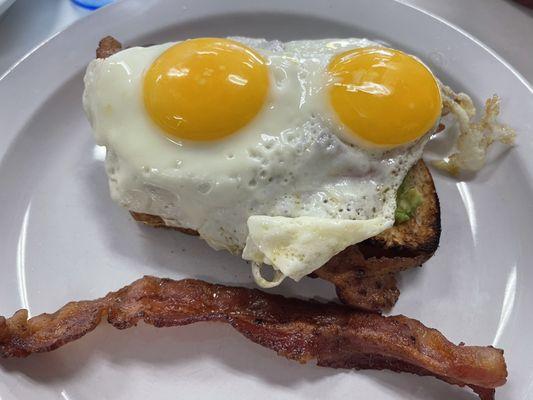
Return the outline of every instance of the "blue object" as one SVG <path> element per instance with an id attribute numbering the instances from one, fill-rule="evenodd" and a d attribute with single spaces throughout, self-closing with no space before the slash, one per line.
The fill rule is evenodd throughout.
<path id="1" fill-rule="evenodd" d="M 93 10 L 101 7 L 112 2 L 114 0 L 72 0 L 72 2 L 78 5 L 88 9 L 93 9 Z"/>

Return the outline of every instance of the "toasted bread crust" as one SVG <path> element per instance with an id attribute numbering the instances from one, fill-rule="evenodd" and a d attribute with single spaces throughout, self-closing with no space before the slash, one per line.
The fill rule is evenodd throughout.
<path id="1" fill-rule="evenodd" d="M 440 240 L 441 228 L 439 199 L 434 184 L 431 174 L 423 160 L 419 160 L 411 169 L 409 173 L 414 185 L 420 192 L 424 200 L 423 204 L 418 208 L 414 217 L 404 223 L 397 225 L 370 239 L 365 243 L 373 247 L 379 247 L 387 249 L 397 255 L 404 255 L 404 256 L 424 254 L 433 254 L 436 250 Z M 363 254 L 368 250 L 362 247 Z"/>
<path id="2" fill-rule="evenodd" d="M 166 224 L 162 218 L 158 216 L 149 214 L 141 213 L 130 211 L 130 213 L 135 220 L 149 226 L 157 228 L 166 228 L 171 229 L 193 236 L 200 236 L 196 230 L 186 228 L 170 226 Z"/>
<path id="3" fill-rule="evenodd" d="M 347 270 L 354 274 L 355 278 L 385 275 L 420 265 L 431 257 L 438 247 L 441 231 L 439 199 L 437 195 L 432 177 L 423 160 L 419 160 L 410 170 L 409 175 L 418 191 L 422 194 L 423 202 L 416 212 L 413 218 L 404 223 L 396 225 L 376 236 L 344 250 L 331 259 L 326 265 L 316 272 L 319 277 L 325 277 L 324 270 L 338 274 Z"/>
<path id="4" fill-rule="evenodd" d="M 394 274 L 405 269 L 420 266 L 432 256 L 438 247 L 441 231 L 439 199 L 437 195 L 432 177 L 424 162 L 420 160 L 411 169 L 409 173 L 414 185 L 423 197 L 423 204 L 417 209 L 413 218 L 402 224 L 396 225 L 380 234 L 357 245 L 351 246 L 335 256 L 325 265 L 314 272 L 313 276 L 329 281 L 335 285 L 338 297 L 344 303 L 355 307 L 377 312 L 390 309 L 396 302 L 400 294 L 395 284 Z"/>
<path id="5" fill-rule="evenodd" d="M 122 49 L 122 44 L 112 36 L 107 36 L 101 40 L 100 40 L 99 44 L 96 50 L 96 58 L 100 58 L 104 59 L 116 53 Z"/>

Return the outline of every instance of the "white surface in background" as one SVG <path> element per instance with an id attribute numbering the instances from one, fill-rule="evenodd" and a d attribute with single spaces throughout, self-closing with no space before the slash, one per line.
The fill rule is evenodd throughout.
<path id="1" fill-rule="evenodd" d="M 533 11 L 510 0 L 398 0 L 403 3 L 415 5 L 452 22 L 490 46 L 516 68 L 529 82 L 533 82 Z M 73 4 L 70 0 L 17 0 L 0 20 L 0 76 L 13 64 L 37 45 L 80 18 L 92 12 Z"/>
<path id="2" fill-rule="evenodd" d="M 419 7 L 439 16 L 460 27 L 494 49 L 500 55 L 516 68 L 529 82 L 533 82 L 533 11 L 511 0 L 399 0 L 401 2 Z"/>
<path id="3" fill-rule="evenodd" d="M 17 0 L 0 18 L 0 76 L 4 74 L 6 70 L 39 44 L 62 30 L 73 22 L 92 12 L 74 4 L 69 0 Z"/>

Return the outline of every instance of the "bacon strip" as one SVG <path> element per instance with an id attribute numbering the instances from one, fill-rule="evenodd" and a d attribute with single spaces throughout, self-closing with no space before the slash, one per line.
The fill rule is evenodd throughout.
<path id="1" fill-rule="evenodd" d="M 371 369 L 386 369 L 423 375 L 431 375 L 452 384 L 471 387 L 483 400 L 494 399 L 494 388 L 506 383 L 507 372 L 502 350 L 489 347 L 454 345 L 435 329 L 427 328 L 418 321 L 402 316 L 385 317 L 377 314 L 360 312 L 337 304 L 291 299 L 250 289 L 217 285 L 190 279 L 176 281 L 146 276 L 119 290 L 94 301 L 70 302 L 54 314 L 42 314 L 27 320 L 27 310 L 19 310 L 10 318 L 0 317 L 0 357 L 26 357 L 30 354 L 51 351 L 83 336 L 94 329 L 103 318 L 120 330 L 137 325 L 139 321 L 158 327 L 180 326 L 202 321 L 215 321 L 228 323 L 247 338 L 287 358 L 303 363 L 316 359 L 319 366 L 338 368 Z"/>
<path id="2" fill-rule="evenodd" d="M 330 282 L 334 284 L 337 296 L 342 303 L 346 305 L 363 311 L 380 313 L 384 310 L 390 310 L 395 304 L 399 298 L 400 292 L 397 286 L 396 276 L 392 273 L 362 278 L 355 277 L 356 273 L 356 268 L 348 269 L 343 273 L 328 267 L 323 267 L 313 272 L 312 277 L 317 277 Z"/>

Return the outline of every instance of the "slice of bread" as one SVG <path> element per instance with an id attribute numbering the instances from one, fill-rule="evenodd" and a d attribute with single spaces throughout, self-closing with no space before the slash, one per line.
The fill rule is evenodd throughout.
<path id="1" fill-rule="evenodd" d="M 321 268 L 314 272 L 314 276 L 329 281 L 335 285 L 338 297 L 343 303 L 368 310 L 377 311 L 390 309 L 396 302 L 399 295 L 395 282 L 394 274 L 405 269 L 420 266 L 432 256 L 438 247 L 441 230 L 439 201 L 431 174 L 423 160 L 419 160 L 410 170 L 407 179 L 411 179 L 414 186 L 422 195 L 423 201 L 411 219 L 401 224 L 396 225 L 380 234 L 355 245 L 349 247 L 334 257 Z"/>
<path id="2" fill-rule="evenodd" d="M 432 256 L 438 247 L 441 231 L 439 202 L 432 177 L 425 163 L 421 159 L 411 169 L 408 175 L 416 189 L 422 194 L 423 202 L 417 209 L 413 218 L 401 224 L 396 225 L 380 234 L 355 245 L 349 247 L 334 257 L 326 264 L 311 275 L 329 281 L 335 285 L 338 297 L 343 303 L 359 308 L 377 312 L 389 309 L 396 303 L 400 293 L 396 285 L 395 273 L 405 269 L 420 266 Z M 153 215 L 131 212 L 131 214 L 136 221 L 155 227 L 171 228 L 187 234 L 198 235 L 194 230 L 167 226 L 161 217 Z"/>
<path id="3" fill-rule="evenodd" d="M 334 257 L 326 264 L 311 275 L 329 281 L 335 285 L 338 296 L 342 302 L 351 306 L 377 312 L 391 308 L 397 300 L 400 292 L 396 286 L 395 274 L 402 270 L 421 265 L 432 256 L 438 247 L 441 231 L 439 202 L 432 177 L 424 162 L 420 160 L 411 169 L 408 175 L 417 190 L 422 194 L 423 202 L 417 209 L 413 218 L 361 243 L 349 247 Z M 196 231 L 185 228 L 168 227 L 160 216 L 131 212 L 134 219 L 149 226 L 171 228 L 192 235 L 197 235 Z M 106 58 L 122 49 L 122 44 L 109 35 L 101 40 L 96 51 L 97 58 Z"/>

